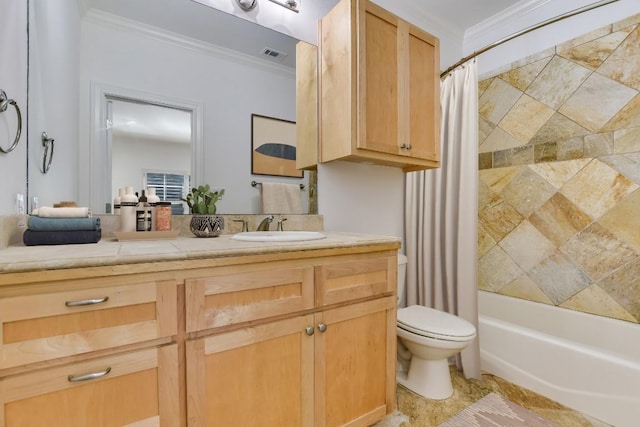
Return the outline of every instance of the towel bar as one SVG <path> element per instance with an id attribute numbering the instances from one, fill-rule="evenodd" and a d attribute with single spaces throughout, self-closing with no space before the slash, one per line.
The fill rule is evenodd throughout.
<path id="1" fill-rule="evenodd" d="M 41 172 L 45 174 L 49 171 L 53 157 L 54 151 L 54 139 L 48 137 L 47 133 L 43 131 L 41 135 L 42 145 L 44 147 L 43 160 Z"/>
<path id="2" fill-rule="evenodd" d="M 9 153 L 15 149 L 19 141 L 22 129 L 22 115 L 19 107 L 15 100 L 8 98 L 4 90 L 0 89 L 0 113 L 4 112 L 8 109 L 9 105 L 14 105 L 16 112 L 18 121 L 17 126 L 17 130 L 15 138 L 13 144 L 9 148 L 5 149 L 0 146 L 0 152 L 5 153 Z"/>
<path id="3" fill-rule="evenodd" d="M 262 184 L 261 182 L 258 182 L 254 180 L 252 181 L 251 182 L 251 186 L 254 187 L 255 187 Z M 305 185 L 303 184 L 299 184 L 300 189 L 303 190 L 305 189 Z"/>

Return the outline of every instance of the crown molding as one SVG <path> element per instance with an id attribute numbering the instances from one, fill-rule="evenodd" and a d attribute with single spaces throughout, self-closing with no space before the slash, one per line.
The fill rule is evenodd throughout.
<path id="1" fill-rule="evenodd" d="M 437 19 L 432 15 L 430 15 L 424 7 L 421 0 L 407 0 L 400 2 L 396 0 L 373 0 L 373 2 L 386 9 L 405 20 L 430 33 L 441 39 L 446 38 L 452 42 L 462 44 L 465 35 L 464 31 L 460 30 L 449 22 L 443 19 Z"/>
<path id="2" fill-rule="evenodd" d="M 505 9 L 493 16 L 467 29 L 464 34 L 465 47 L 468 41 L 474 40 L 479 41 L 495 41 L 506 35 L 499 29 L 509 28 L 514 22 L 519 21 L 536 10 L 551 3 L 551 0 L 523 0 Z M 483 46 L 477 46 L 475 51 Z"/>
<path id="3" fill-rule="evenodd" d="M 90 9 L 83 18 L 84 21 L 119 31 L 128 32 L 182 48 L 217 57 L 220 57 L 242 63 L 246 65 L 258 66 L 263 68 L 293 75 L 295 75 L 295 70 L 289 67 L 279 64 L 266 61 L 256 57 L 209 43 L 153 26 L 95 9 Z"/>

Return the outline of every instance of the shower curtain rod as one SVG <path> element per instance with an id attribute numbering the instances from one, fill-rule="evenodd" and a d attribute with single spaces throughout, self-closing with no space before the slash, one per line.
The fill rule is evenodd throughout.
<path id="1" fill-rule="evenodd" d="M 576 9 L 549 19 L 512 34 L 486 46 L 480 50 L 476 51 L 460 60 L 440 74 L 440 79 L 459 66 L 485 52 L 491 49 L 518 37 L 543 27 L 565 19 L 618 1 L 620 0 L 603 0 L 592 4 Z"/>

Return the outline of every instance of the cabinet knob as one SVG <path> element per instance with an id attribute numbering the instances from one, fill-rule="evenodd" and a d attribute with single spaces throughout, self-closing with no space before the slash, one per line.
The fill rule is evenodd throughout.
<path id="1" fill-rule="evenodd" d="M 410 144 L 401 144 L 400 148 L 403 149 L 411 150 L 412 149 L 412 145 Z"/>
<path id="2" fill-rule="evenodd" d="M 317 327 L 320 332 L 325 332 L 327 329 L 327 325 L 324 323 L 319 323 Z"/>
<path id="3" fill-rule="evenodd" d="M 314 328 L 311 326 L 309 326 L 305 328 L 305 332 L 308 336 L 312 336 L 314 333 Z"/>

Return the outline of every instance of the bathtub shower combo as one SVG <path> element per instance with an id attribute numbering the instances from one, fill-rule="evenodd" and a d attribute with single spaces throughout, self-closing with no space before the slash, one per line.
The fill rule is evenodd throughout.
<path id="1" fill-rule="evenodd" d="M 640 325 L 483 291 L 479 291 L 479 330 L 481 353 L 481 364 L 483 370 L 541 394 L 569 407 L 616 427 L 637 427 L 640 423 Z"/>

